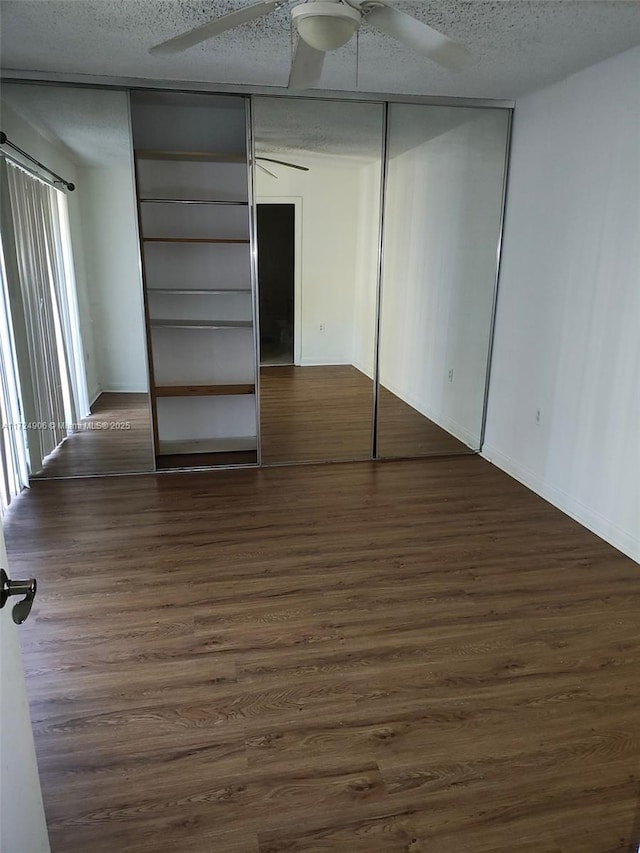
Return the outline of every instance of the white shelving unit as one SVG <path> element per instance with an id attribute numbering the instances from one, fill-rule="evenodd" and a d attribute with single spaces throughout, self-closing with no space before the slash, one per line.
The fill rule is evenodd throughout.
<path id="1" fill-rule="evenodd" d="M 208 455 L 207 464 L 224 464 L 257 462 L 256 366 L 251 269 L 245 103 L 241 97 L 163 93 L 133 93 L 132 118 L 145 297 L 154 433 L 158 464 L 163 465 L 163 457 L 181 457 L 177 465 L 188 466 L 190 456 Z"/>

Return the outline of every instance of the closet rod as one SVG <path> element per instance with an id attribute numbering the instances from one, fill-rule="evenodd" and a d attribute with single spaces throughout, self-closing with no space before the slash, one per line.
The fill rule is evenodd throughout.
<path id="1" fill-rule="evenodd" d="M 6 145 L 18 152 L 28 160 L 55 178 L 59 182 L 63 184 L 70 192 L 75 190 L 75 185 L 72 183 L 67 181 L 59 175 L 23 150 L 18 146 L 9 140 L 7 136 L 4 132 L 0 131 L 0 145 Z"/>

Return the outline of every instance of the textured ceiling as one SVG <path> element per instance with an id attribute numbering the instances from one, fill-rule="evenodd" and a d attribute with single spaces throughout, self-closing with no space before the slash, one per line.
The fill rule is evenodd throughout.
<path id="1" fill-rule="evenodd" d="M 382 105 L 374 103 L 358 103 L 330 100 L 291 99 L 279 97 L 255 97 L 253 105 L 256 150 L 258 154 L 296 158 L 296 162 L 308 162 L 305 158 L 321 156 L 339 157 L 349 162 L 364 163 L 380 160 L 383 130 Z M 78 165 L 106 166 L 131 162 L 127 95 L 123 92 L 72 86 L 8 83 L 1 86 L 2 100 L 47 138 L 57 140 Z M 460 124 L 496 113 L 504 118 L 504 110 L 490 111 L 441 106 L 421 106 L 393 104 L 391 113 L 392 127 L 390 155 L 394 156 L 444 133 Z M 216 96 L 197 95 L 198 100 L 217 100 Z M 155 103 L 162 96 L 154 92 Z M 184 100 L 192 96 L 180 95 Z"/>
<path id="2" fill-rule="evenodd" d="M 383 124 L 383 109 L 380 104 L 352 103 L 341 101 L 326 101 L 264 97 L 254 98 L 253 107 L 256 153 L 263 154 L 299 155 L 304 154 L 347 157 L 351 160 L 367 161 L 381 159 Z"/>
<path id="3" fill-rule="evenodd" d="M 85 88 L 12 84 L 4 82 L 1 89 L 2 100 L 9 104 L 21 117 L 47 138 L 59 141 L 66 149 L 72 159 L 80 165 L 101 166 L 131 161 L 131 149 L 127 95 L 123 92 L 103 90 L 97 91 Z"/>
<path id="4" fill-rule="evenodd" d="M 502 0 L 498 2 L 443 2 L 439 0 L 392 0 L 394 5 L 469 46 L 474 60 L 462 74 L 453 74 L 364 25 L 357 39 L 327 57 L 320 87 L 333 89 L 473 97 L 514 98 L 640 43 L 640 3 L 633 0 L 594 3 L 589 0 Z M 249 4 L 245 0 L 62 0 L 2 0 L 0 7 L 2 14 L 2 66 L 9 69 L 209 82 L 286 86 L 291 53 L 290 11 L 286 6 L 261 19 L 245 25 L 177 55 L 150 56 L 149 47 L 229 11 Z"/>
<path id="5" fill-rule="evenodd" d="M 258 154 L 274 154 L 296 156 L 299 162 L 306 162 L 305 156 L 326 156 L 364 163 L 381 161 L 383 134 L 383 114 L 381 105 L 324 100 L 291 99 L 276 97 L 258 97 L 253 99 L 253 109 L 256 150 Z M 391 128 L 389 153 L 392 158 L 445 133 L 460 125 L 488 118 L 490 126 L 504 126 L 507 115 L 504 110 L 482 110 L 458 107 L 393 104 L 391 108 Z M 481 145 L 483 140 L 482 130 L 475 132 L 475 145 Z"/>

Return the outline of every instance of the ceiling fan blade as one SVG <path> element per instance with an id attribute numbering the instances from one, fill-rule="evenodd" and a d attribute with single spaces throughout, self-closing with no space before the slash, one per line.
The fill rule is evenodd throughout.
<path id="1" fill-rule="evenodd" d="M 273 172 L 268 169 L 259 163 L 256 157 L 256 164 L 257 168 L 274 178 L 278 180 L 278 176 Z"/>
<path id="2" fill-rule="evenodd" d="M 309 46 L 302 38 L 299 38 L 291 68 L 288 85 L 289 89 L 308 89 L 314 87 L 319 82 L 325 57 L 325 53 Z"/>
<path id="3" fill-rule="evenodd" d="M 182 51 L 235 27 L 263 16 L 274 10 L 277 5 L 281 5 L 284 0 L 262 0 L 262 2 L 247 6 L 238 10 L 217 18 L 207 23 L 178 36 L 161 43 L 151 48 L 149 52 L 155 54 L 173 53 Z"/>
<path id="4" fill-rule="evenodd" d="M 367 13 L 366 20 L 371 25 L 385 34 L 411 47 L 441 65 L 452 71 L 461 70 L 470 58 L 470 52 L 466 46 L 451 39 L 413 17 L 399 10 L 386 6 L 376 6 Z"/>
<path id="5" fill-rule="evenodd" d="M 257 156 L 255 161 L 260 161 L 273 163 L 277 164 L 294 169 L 307 172 L 311 170 L 307 167 L 281 160 L 268 157 L 261 156 Z"/>

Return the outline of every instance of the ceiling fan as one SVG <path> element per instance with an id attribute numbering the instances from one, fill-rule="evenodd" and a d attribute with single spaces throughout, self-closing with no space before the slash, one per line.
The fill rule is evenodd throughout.
<path id="1" fill-rule="evenodd" d="M 306 0 L 291 8 L 291 17 L 299 36 L 290 74 L 288 86 L 292 89 L 309 89 L 319 82 L 326 52 L 340 48 L 348 42 L 364 21 L 381 32 L 410 47 L 449 70 L 460 70 L 469 56 L 468 48 L 411 16 L 386 4 L 383 0 Z M 227 14 L 151 48 L 151 54 L 180 52 L 242 24 L 255 20 L 283 6 L 292 4 L 295 0 L 263 0 Z"/>
<path id="2" fill-rule="evenodd" d="M 273 178 L 278 179 L 278 175 L 275 174 L 262 164 L 265 162 L 272 164 L 277 164 L 285 167 L 304 172 L 311 171 L 308 167 L 282 160 L 264 156 L 256 156 L 255 159 L 257 167 L 268 174 Z"/>

